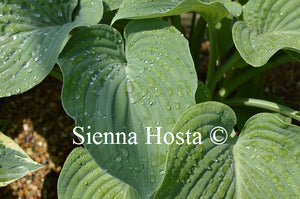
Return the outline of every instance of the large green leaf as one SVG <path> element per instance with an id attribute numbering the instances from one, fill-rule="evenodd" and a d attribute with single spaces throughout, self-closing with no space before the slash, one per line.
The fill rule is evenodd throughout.
<path id="1" fill-rule="evenodd" d="M 233 31 L 233 39 L 236 46 L 241 55 L 246 62 L 254 66 L 263 66 L 275 53 L 281 49 L 287 49 L 299 52 L 300 48 L 299 42 L 300 38 L 300 14 L 299 9 L 300 5 L 300 1 L 296 0 L 250 0 L 244 7 L 243 11 L 244 15 L 243 21 L 240 21 L 234 24 Z"/>
<path id="2" fill-rule="evenodd" d="M 189 129 L 192 132 L 201 132 L 203 144 L 199 145 L 170 145 L 167 166 L 165 177 L 161 186 L 153 198 L 262 198 L 300 198 L 300 128 L 282 121 L 275 114 L 265 113 L 258 114 L 249 119 L 245 125 L 243 130 L 238 138 L 229 135 L 232 131 L 236 121 L 234 113 L 228 106 L 215 102 L 206 102 L 195 106 L 186 111 L 176 124 L 174 128 L 173 132 L 185 132 Z M 219 141 L 224 138 L 225 129 L 227 130 L 228 139 L 224 144 L 216 145 L 211 142 L 214 137 L 212 132 L 217 132 Z M 211 129 L 218 126 L 224 128 L 218 132 Z"/>
<path id="3" fill-rule="evenodd" d="M 131 185 L 144 197 L 149 196 L 155 190 L 162 180 L 167 150 L 167 144 L 145 144 L 147 140 L 145 127 L 152 127 L 152 133 L 156 132 L 155 127 L 162 127 L 162 135 L 171 129 L 182 112 L 195 103 L 194 96 L 197 85 L 197 80 L 191 56 L 189 52 L 187 40 L 173 27 L 166 22 L 158 19 L 151 20 L 139 20 L 130 22 L 125 29 L 125 53 L 124 49 L 124 42 L 121 35 L 112 27 L 105 25 L 98 25 L 90 28 L 82 29 L 70 40 L 63 52 L 59 61 L 64 77 L 64 83 L 62 95 L 63 104 L 67 113 L 76 120 L 77 125 L 84 127 L 84 132 L 79 131 L 87 139 L 86 133 L 105 132 L 125 132 L 128 140 L 130 132 L 135 132 L 138 144 L 102 144 L 98 145 L 85 143 L 86 147 L 98 164 L 112 175 Z"/>
<path id="4" fill-rule="evenodd" d="M 133 19 L 150 18 L 175 15 L 192 11 L 200 13 L 206 20 L 209 23 L 215 24 L 223 18 L 229 14 L 234 14 L 232 15 L 237 16 L 241 14 L 241 7 L 238 3 L 227 0 L 170 0 L 166 1 L 154 0 L 151 1 L 147 0 L 138 0 L 140 1 L 132 0 L 123 0 L 118 12 L 112 21 L 114 22 L 117 20 L 126 18 Z"/>
<path id="5" fill-rule="evenodd" d="M 273 114 L 263 113 L 254 116 L 248 120 L 234 148 L 236 180 L 236 194 L 241 198 L 259 198 L 262 194 L 266 198 L 300 198 L 300 127 L 285 123 Z"/>
<path id="6" fill-rule="evenodd" d="M 58 198 L 61 199 L 80 199 L 85 198 L 90 199 L 94 198 L 111 199 L 111 198 L 118 199 L 122 199 L 126 198 L 131 199 L 136 199 L 140 198 L 136 191 L 127 184 L 108 174 L 103 170 L 99 166 L 87 151 L 87 150 L 81 147 L 77 147 L 69 155 L 65 162 L 59 177 L 57 186 L 58 190 Z"/>
<path id="7" fill-rule="evenodd" d="M 5 0 L 0 3 L 0 73 L 1 77 L 0 84 L 0 97 L 21 93 L 31 88 L 41 82 L 48 74 L 52 69 L 62 48 L 70 30 L 77 26 L 90 25 L 98 23 L 102 15 L 102 1 L 88 0 L 81 0 L 80 2 L 78 15 L 74 21 L 72 21 L 72 14 L 77 4 L 77 0 L 42 0 L 38 1 L 30 0 Z"/>
<path id="8" fill-rule="evenodd" d="M 0 187 L 5 186 L 10 183 L 24 176 L 30 172 L 34 171 L 41 168 L 43 166 L 34 161 L 25 153 L 23 149 L 19 146 L 10 138 L 6 136 L 2 133 L 0 131 Z"/>
<path id="9" fill-rule="evenodd" d="M 191 144 L 175 145 L 177 144 L 170 145 L 167 164 L 165 177 L 161 186 L 155 196 L 155 198 L 214 198 L 223 198 L 224 192 L 232 196 L 235 187 L 233 182 L 234 174 L 232 144 L 236 141 L 236 137 L 230 137 L 230 135 L 236 122 L 235 113 L 227 106 L 217 102 L 203 102 L 192 107 L 185 112 L 176 123 L 172 133 L 182 132 L 184 133 L 189 130 L 192 134 L 195 132 L 200 132 L 202 137 L 202 144 L 197 145 Z M 228 139 L 223 145 L 215 145 L 210 139 L 210 132 L 214 127 L 223 127 L 227 131 Z M 226 137 L 217 137 L 217 139 L 222 139 Z"/>

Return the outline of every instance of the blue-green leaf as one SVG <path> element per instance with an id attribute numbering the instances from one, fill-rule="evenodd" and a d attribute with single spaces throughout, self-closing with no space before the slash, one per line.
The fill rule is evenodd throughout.
<path id="1" fill-rule="evenodd" d="M 236 141 L 236 137 L 231 137 L 230 135 L 236 122 L 236 118 L 234 113 L 231 108 L 226 105 L 216 102 L 205 102 L 196 105 L 187 110 L 176 123 L 172 131 L 175 135 L 179 132 L 186 133 L 188 130 L 191 134 L 189 137 L 191 143 L 195 131 L 201 133 L 201 144 L 188 144 L 186 135 L 185 142 L 182 146 L 177 144 L 170 145 L 165 177 L 154 198 L 166 198 L 170 199 L 177 198 L 225 198 L 234 195 L 235 190 L 234 173 L 234 159 L 232 149 L 233 145 Z M 220 139 L 226 142 L 219 145 L 214 144 L 212 140 L 216 142 Z M 218 133 L 218 129 L 212 130 L 216 127 L 219 127 L 220 133 L 223 128 L 224 134 Z M 210 132 L 216 132 L 216 139 L 214 140 L 214 135 Z"/>
<path id="2" fill-rule="evenodd" d="M 268 199 L 271 198 L 300 198 L 300 128 L 296 126 L 284 122 L 275 115 L 268 113 L 257 114 L 248 120 L 239 136 L 230 135 L 236 122 L 235 115 L 231 108 L 223 104 L 216 102 L 207 102 L 196 105 L 187 110 L 176 123 L 174 128 L 173 133 L 190 131 L 192 137 L 194 132 L 200 132 L 202 136 L 202 143 L 197 145 L 191 144 L 178 145 L 174 144 L 170 146 L 169 151 L 166 173 L 162 184 L 154 196 L 154 198 L 249 198 L 254 199 L 263 197 Z M 222 144 L 215 141 L 227 141 Z"/>
<path id="3" fill-rule="evenodd" d="M 166 1 L 154 0 L 150 1 L 146 0 L 141 0 L 137 1 L 133 0 L 123 0 L 118 12 L 114 18 L 113 22 L 117 21 L 117 20 L 126 18 L 133 19 L 150 18 L 167 16 L 176 15 L 187 12 L 192 11 L 198 12 L 205 18 L 208 23 L 216 24 L 218 22 L 227 15 L 232 14 L 235 16 L 239 16 L 241 13 L 241 7 L 238 3 L 227 0 L 170 0 Z"/>
<path id="4" fill-rule="evenodd" d="M 299 53 L 300 49 L 299 41 L 300 39 L 300 13 L 299 11 L 300 1 L 296 0 L 249 0 L 243 9 L 243 21 L 240 21 L 234 24 L 233 31 L 233 39 L 236 47 L 245 61 L 251 65 L 256 66 L 261 66 L 268 62 L 268 61 L 275 53 L 281 49 L 288 49 Z"/>
<path id="5" fill-rule="evenodd" d="M 138 199 L 140 198 L 136 191 L 127 184 L 110 175 L 100 168 L 99 166 L 86 149 L 79 147 L 73 150 L 69 155 L 66 160 L 60 174 L 57 187 L 58 189 L 58 199 L 80 199 L 85 198 L 89 199 L 93 198 L 112 199 L 110 198 L 119 199 L 129 198 L 132 199 Z"/>
<path id="6" fill-rule="evenodd" d="M 78 14 L 74 21 L 72 21 L 72 14 L 77 4 L 77 0 L 72 0 L 68 1 L 62 0 L 42 0 L 38 1 L 30 0 L 5 0 L 0 3 L 0 77 L 0 97 L 8 96 L 21 93 L 28 90 L 42 81 L 52 69 L 65 42 L 68 38 L 68 34 L 74 27 L 95 24 L 100 21 L 102 14 L 102 1 L 86 0 L 80 1 L 80 9 Z"/>
<path id="7" fill-rule="evenodd" d="M 134 187 L 143 198 L 151 195 L 161 182 L 163 176 L 161 172 L 165 167 L 166 155 L 168 146 L 164 143 L 158 144 L 145 144 L 147 140 L 146 127 L 151 127 L 154 133 L 156 127 L 162 127 L 161 137 L 165 132 L 170 131 L 178 117 L 189 107 L 195 104 L 194 97 L 197 84 L 197 79 L 191 56 L 189 52 L 187 40 L 173 27 L 165 21 L 157 19 L 150 20 L 136 20 L 129 23 L 125 28 L 125 50 L 123 37 L 114 29 L 106 25 L 100 25 L 82 29 L 75 35 L 71 39 L 62 53 L 59 61 L 64 77 L 64 83 L 62 95 L 63 104 L 67 113 L 76 120 L 77 125 L 85 129 L 77 131 L 84 136 L 85 146 L 99 165 L 109 173 Z M 114 143 L 117 139 L 116 132 L 124 132 L 126 136 L 125 142 L 121 141 L 126 144 L 88 144 L 88 132 L 91 132 L 91 136 L 96 132 L 115 132 Z M 133 143 L 134 139 L 137 143 Z"/>

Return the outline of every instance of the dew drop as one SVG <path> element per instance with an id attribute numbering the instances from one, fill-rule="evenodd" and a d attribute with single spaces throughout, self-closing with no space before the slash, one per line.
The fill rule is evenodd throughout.
<path id="1" fill-rule="evenodd" d="M 122 159 L 119 155 L 118 157 L 116 157 L 115 161 L 118 162 L 118 163 L 122 161 Z"/>
<path id="2" fill-rule="evenodd" d="M 153 175 L 151 175 L 150 180 L 151 183 L 153 184 L 156 180 L 155 176 Z"/>
<path id="3" fill-rule="evenodd" d="M 160 170 L 160 174 L 163 175 L 165 174 L 165 171 L 164 170 Z"/>
<path id="4" fill-rule="evenodd" d="M 29 60 L 28 62 L 24 63 L 22 67 L 25 69 L 29 68 L 30 62 L 29 64 Z"/>
<path id="5" fill-rule="evenodd" d="M 63 15 L 61 11 L 60 11 L 56 14 L 60 17 L 64 16 Z"/>
<path id="6" fill-rule="evenodd" d="M 275 183 L 279 183 L 280 180 L 279 177 L 275 176 L 272 178 L 272 181 Z"/>
<path id="7" fill-rule="evenodd" d="M 10 78 L 10 80 L 14 80 L 15 79 L 15 75 L 11 75 Z"/>
<path id="8" fill-rule="evenodd" d="M 175 109 L 178 110 L 180 109 L 180 104 L 181 103 L 177 102 L 175 104 Z"/>
<path id="9" fill-rule="evenodd" d="M 42 16 L 38 13 L 33 13 L 34 16 L 38 18 Z"/>
<path id="10" fill-rule="evenodd" d="M 131 104 L 135 104 L 136 102 L 136 101 L 132 96 L 129 100 Z"/>
<path id="11" fill-rule="evenodd" d="M 127 80 L 127 92 L 130 93 L 134 91 L 134 87 L 131 81 L 129 80 Z"/>

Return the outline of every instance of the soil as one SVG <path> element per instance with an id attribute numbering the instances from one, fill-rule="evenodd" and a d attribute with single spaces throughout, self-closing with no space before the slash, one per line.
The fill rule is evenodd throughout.
<path id="1" fill-rule="evenodd" d="M 29 174 L 5 187 L 0 188 L 0 199 L 18 198 L 22 199 L 53 198 L 57 198 L 57 191 L 56 186 L 60 170 L 67 156 L 73 148 L 72 141 L 72 130 L 74 126 L 74 122 L 63 110 L 60 98 L 62 83 L 50 76 L 40 84 L 29 91 L 22 94 L 0 99 L 0 119 L 8 121 L 4 133 L 8 136 L 14 139 L 25 151 L 32 159 L 44 165 L 42 169 Z"/>

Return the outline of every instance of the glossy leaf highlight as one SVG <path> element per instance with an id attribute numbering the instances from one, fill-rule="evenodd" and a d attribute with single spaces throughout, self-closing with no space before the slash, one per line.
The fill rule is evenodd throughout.
<path id="1" fill-rule="evenodd" d="M 125 183 L 113 177 L 100 168 L 96 162 L 91 156 L 86 149 L 80 147 L 76 148 L 70 153 L 65 162 L 59 177 L 57 186 L 58 190 L 58 199 L 67 199 L 71 198 L 73 199 L 90 198 L 90 199 L 94 198 L 111 199 L 111 198 L 118 199 L 128 198 L 133 199 L 138 199 L 140 198 L 136 191 L 129 186 Z"/>
<path id="2" fill-rule="evenodd" d="M 254 116 L 247 121 L 239 137 L 228 135 L 233 132 L 233 127 L 236 122 L 234 113 L 228 106 L 215 102 L 206 102 L 192 107 L 187 111 L 182 116 L 175 125 L 174 132 L 184 132 L 188 129 L 192 132 L 196 131 L 202 133 L 203 143 L 200 145 L 171 145 L 169 149 L 169 153 L 165 177 L 162 184 L 153 198 L 260 198 L 263 194 L 265 198 L 299 198 L 300 194 L 300 183 L 299 179 L 300 167 L 300 128 L 296 126 L 284 122 L 274 114 L 266 113 L 261 113 Z M 227 129 L 228 139 L 223 145 L 214 145 L 211 141 L 211 135 L 212 129 L 217 126 Z"/>
<path id="3" fill-rule="evenodd" d="M 76 19 L 72 22 L 72 14 L 77 4 L 77 0 L 66 1 L 60 0 L 43 0 L 37 1 L 29 0 L 7 0 L 0 2 L 0 84 L 0 97 L 8 96 L 25 92 L 42 81 L 52 69 L 63 46 L 66 39 L 68 39 L 68 34 L 74 27 L 94 24 L 98 23 L 102 16 L 102 1 L 86 0 L 80 1 L 80 9 Z"/>
<path id="4" fill-rule="evenodd" d="M 300 37 L 300 15 L 299 13 L 300 1 L 296 0 L 251 0 L 243 7 L 243 21 L 240 21 L 234 24 L 233 31 L 233 39 L 236 47 L 243 58 L 246 62 L 253 66 L 261 66 L 267 63 L 270 58 L 278 51 L 281 49 L 286 49 L 294 51 L 298 53 L 300 52 L 300 47 L 299 43 Z"/>
<path id="5" fill-rule="evenodd" d="M 43 166 L 32 160 L 19 145 L 16 144 L 13 140 L 2 133 L 0 131 L 0 187 L 5 186 L 10 183 L 20 178 L 21 178 L 30 172 L 40 169 Z"/>
<path id="6" fill-rule="evenodd" d="M 117 20 L 126 18 L 133 19 L 151 18 L 167 16 L 176 15 L 192 11 L 198 12 L 202 16 L 205 18 L 208 23 L 216 24 L 218 22 L 223 18 L 230 14 L 238 17 L 241 13 L 241 7 L 238 3 L 227 0 L 171 0 L 165 1 L 155 0 L 151 1 L 145 0 L 141 0 L 137 1 L 133 0 L 123 0 L 118 12 L 112 21 L 114 22 Z"/>
<path id="7" fill-rule="evenodd" d="M 202 136 L 202 144 L 198 145 L 190 144 L 178 145 L 174 144 L 169 146 L 169 151 L 165 177 L 154 198 L 227 198 L 234 195 L 235 190 L 234 173 L 234 159 L 232 149 L 232 144 L 236 142 L 236 137 L 231 137 L 230 135 L 236 122 L 235 114 L 229 106 L 216 102 L 205 102 L 196 105 L 187 110 L 176 123 L 172 132 L 186 132 L 189 130 L 192 135 L 195 132 L 200 132 Z M 210 132 L 216 127 L 223 127 L 227 132 L 228 137 L 226 142 L 221 145 L 215 145 L 210 138 Z M 225 139 L 222 134 L 218 135 L 222 135 L 219 139 Z"/>
<path id="8" fill-rule="evenodd" d="M 87 149 L 99 165 L 109 173 L 134 187 L 143 197 L 149 197 L 158 186 L 163 178 L 162 173 L 165 167 L 166 155 L 168 146 L 164 144 L 147 144 L 146 127 L 151 127 L 154 133 L 156 127 L 162 127 L 161 136 L 172 128 L 175 122 L 184 111 L 195 103 L 194 98 L 197 82 L 196 75 L 191 56 L 188 49 L 188 42 L 177 30 L 166 22 L 158 19 L 132 21 L 126 26 L 124 35 L 125 39 L 125 50 L 123 38 L 115 29 L 106 25 L 98 25 L 87 29 L 83 29 L 74 35 L 64 50 L 59 61 L 64 77 L 64 85 L 62 95 L 63 105 L 68 114 L 75 119 L 78 126 L 84 127 L 84 132 L 80 132 L 87 139 L 86 133 L 105 132 L 124 132 L 126 136 L 125 144 L 85 144 Z M 131 131 L 136 133 L 137 143 L 129 143 Z"/>

